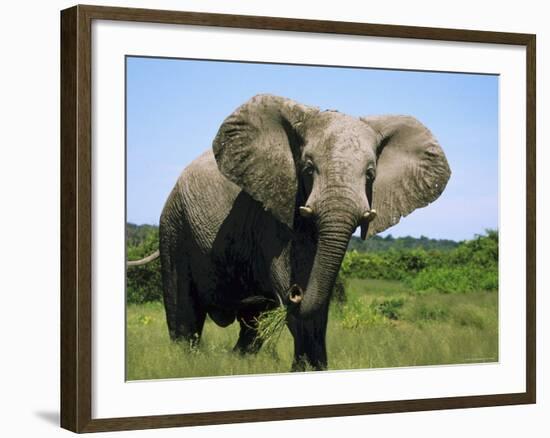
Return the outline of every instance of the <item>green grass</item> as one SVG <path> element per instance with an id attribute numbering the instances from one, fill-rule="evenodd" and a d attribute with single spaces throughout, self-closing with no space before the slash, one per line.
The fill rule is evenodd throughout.
<path id="1" fill-rule="evenodd" d="M 346 287 L 347 300 L 343 305 L 331 304 L 327 341 L 330 370 L 486 362 L 498 361 L 498 294 L 494 292 L 473 292 L 466 294 L 416 293 L 409 291 L 405 285 L 396 281 L 350 279 Z M 156 303 L 129 304 L 127 308 L 127 380 L 275 373 L 288 372 L 292 361 L 293 351 L 292 339 L 287 329 L 283 329 L 275 344 L 254 356 L 240 356 L 231 351 L 238 337 L 239 326 L 235 323 L 226 328 L 220 328 L 207 318 L 200 347 L 192 349 L 185 345 L 172 343 L 168 337 L 162 304 Z"/>

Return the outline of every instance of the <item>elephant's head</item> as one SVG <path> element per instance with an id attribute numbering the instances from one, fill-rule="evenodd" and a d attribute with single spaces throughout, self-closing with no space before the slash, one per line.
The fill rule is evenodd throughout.
<path id="1" fill-rule="evenodd" d="M 238 185 L 287 227 L 293 229 L 306 219 L 317 227 L 318 245 L 310 276 L 296 315 L 303 318 L 311 317 L 327 302 L 352 233 L 360 225 L 362 238 L 377 233 L 393 225 L 417 208 L 426 206 L 441 194 L 450 176 L 450 170 L 444 154 L 437 141 L 425 126 L 411 116 L 384 116 L 357 118 L 334 111 L 320 111 L 285 98 L 269 95 L 257 95 L 241 106 L 223 122 L 213 143 L 213 148 L 219 169 L 227 178 Z"/>

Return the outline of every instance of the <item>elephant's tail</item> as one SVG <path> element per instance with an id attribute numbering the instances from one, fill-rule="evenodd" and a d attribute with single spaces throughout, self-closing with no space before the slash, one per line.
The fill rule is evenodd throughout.
<path id="1" fill-rule="evenodd" d="M 127 261 L 127 265 L 128 267 L 133 266 L 138 266 L 146 264 L 158 258 L 161 252 L 157 249 L 156 251 L 149 255 L 139 260 Z"/>

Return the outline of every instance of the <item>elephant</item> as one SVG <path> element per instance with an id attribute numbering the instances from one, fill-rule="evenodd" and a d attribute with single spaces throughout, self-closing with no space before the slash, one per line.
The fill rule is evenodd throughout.
<path id="1" fill-rule="evenodd" d="M 431 132 L 414 117 L 403 115 L 355 117 L 333 110 L 324 111 L 286 98 L 268 94 L 259 94 L 246 101 L 223 121 L 210 148 L 184 169 L 166 200 L 159 222 L 159 247 L 166 318 L 170 339 L 198 345 L 207 314 L 218 326 L 225 327 L 238 320 L 240 331 L 234 350 L 243 354 L 257 352 L 262 346 L 257 337 L 257 318 L 261 312 L 281 306 L 287 307 L 286 324 L 294 340 L 292 371 L 328 369 L 326 337 L 330 296 L 351 236 L 359 226 L 362 239 L 395 225 L 401 218 L 437 199 L 443 191 L 451 174 L 444 152 Z"/>

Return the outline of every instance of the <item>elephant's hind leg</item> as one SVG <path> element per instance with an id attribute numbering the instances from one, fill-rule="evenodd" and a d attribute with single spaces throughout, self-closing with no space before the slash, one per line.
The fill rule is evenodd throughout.
<path id="1" fill-rule="evenodd" d="M 201 306 L 196 296 L 195 289 L 190 280 L 189 275 L 185 272 L 177 272 L 177 288 L 178 294 L 176 316 L 176 339 L 186 341 L 191 347 L 195 347 L 199 344 L 206 316 L 206 312 Z"/>
<path id="2" fill-rule="evenodd" d="M 170 338 L 175 341 L 183 341 L 188 343 L 193 347 L 198 345 L 206 317 L 206 313 L 198 301 L 189 273 L 188 261 L 182 255 L 181 251 L 174 250 L 168 245 L 163 245 L 161 241 L 161 256 L 164 302 L 167 322 Z"/>

